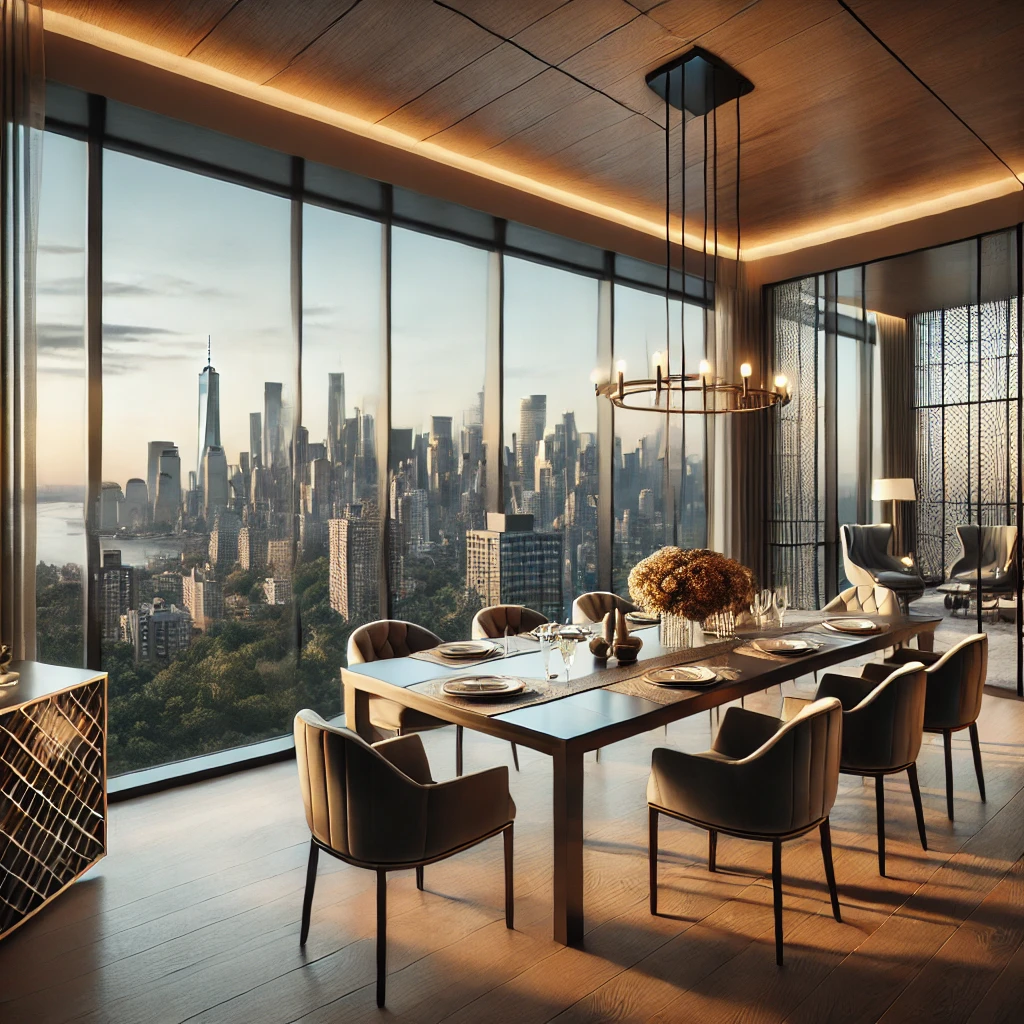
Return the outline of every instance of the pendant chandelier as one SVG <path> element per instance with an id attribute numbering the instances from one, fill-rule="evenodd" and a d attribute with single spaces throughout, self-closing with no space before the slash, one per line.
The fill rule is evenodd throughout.
<path id="1" fill-rule="evenodd" d="M 686 351 L 685 304 L 686 284 L 686 127 L 689 116 L 703 119 L 702 188 L 703 233 L 702 248 L 704 262 L 701 289 L 705 305 L 709 300 L 708 256 L 710 247 L 712 264 L 711 282 L 719 283 L 719 196 L 729 190 L 719 188 L 718 108 L 727 103 L 735 103 L 735 185 L 733 197 L 735 216 L 735 247 L 733 255 L 738 270 L 741 238 L 739 210 L 740 168 L 740 98 L 753 90 L 752 83 L 710 52 L 695 47 L 647 75 L 646 83 L 665 103 L 666 340 L 664 352 L 655 353 L 651 377 L 626 377 L 627 364 L 620 360 L 613 380 L 595 380 L 596 392 L 620 408 L 665 413 L 708 415 L 755 412 L 790 402 L 790 386 L 784 375 L 776 375 L 771 385 L 752 383 L 752 365 L 745 361 L 740 364 L 738 380 L 717 375 L 706 358 L 702 359 L 697 373 L 685 373 Z M 682 354 L 678 372 L 671 365 L 669 298 L 673 273 L 679 273 L 682 284 L 681 321 Z M 680 111 L 680 179 L 678 212 L 672 206 L 672 107 Z M 680 244 L 679 268 L 673 267 L 672 228 L 678 221 Z M 709 331 L 706 318 L 702 350 Z M 732 315 L 730 327 L 734 330 L 737 317 Z M 709 126 L 713 142 L 709 147 Z"/>

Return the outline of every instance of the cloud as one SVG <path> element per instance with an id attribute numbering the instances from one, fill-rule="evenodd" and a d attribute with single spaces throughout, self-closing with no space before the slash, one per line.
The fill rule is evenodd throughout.
<path id="1" fill-rule="evenodd" d="M 40 243 L 37 247 L 39 254 L 62 255 L 79 254 L 84 252 L 84 247 L 80 246 L 54 243 Z"/>
<path id="2" fill-rule="evenodd" d="M 220 289 L 207 285 L 202 285 L 190 279 L 170 274 L 158 274 L 150 277 L 130 280 L 105 280 L 104 285 L 104 295 L 112 297 L 224 297 L 226 293 Z"/>
<path id="3" fill-rule="evenodd" d="M 84 330 L 82 326 L 57 323 L 38 323 L 37 328 L 37 346 L 38 350 L 55 351 L 68 351 L 74 349 L 84 349 Z"/>
<path id="4" fill-rule="evenodd" d="M 165 328 L 146 325 L 103 323 L 103 337 L 105 343 L 138 342 L 150 337 L 161 336 L 175 336 L 181 333 Z"/>
<path id="5" fill-rule="evenodd" d="M 69 276 L 56 278 L 42 279 L 37 282 L 36 292 L 40 295 L 57 296 L 85 296 L 85 280 L 80 276 Z"/>

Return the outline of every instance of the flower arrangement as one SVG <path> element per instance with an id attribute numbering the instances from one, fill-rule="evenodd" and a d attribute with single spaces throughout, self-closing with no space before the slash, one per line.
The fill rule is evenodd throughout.
<path id="1" fill-rule="evenodd" d="M 685 549 L 669 546 L 657 551 L 634 566 L 629 575 L 628 584 L 630 596 L 648 614 L 670 613 L 699 623 L 719 612 L 744 610 L 752 600 L 754 589 L 754 577 L 750 569 L 720 553 L 705 549 Z"/>

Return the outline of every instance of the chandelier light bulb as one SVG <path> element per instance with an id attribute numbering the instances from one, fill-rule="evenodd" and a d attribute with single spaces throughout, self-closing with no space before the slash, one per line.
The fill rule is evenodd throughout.
<path id="1" fill-rule="evenodd" d="M 752 373 L 752 368 L 750 363 L 746 362 L 741 364 L 740 371 L 740 375 L 745 379 L 751 377 Z"/>
<path id="2" fill-rule="evenodd" d="M 708 377 L 711 373 L 711 366 L 707 359 L 702 359 L 699 364 L 699 374 L 703 377 Z"/>
<path id="3" fill-rule="evenodd" d="M 788 386 L 788 378 L 783 374 L 777 374 L 774 381 L 777 390 L 782 391 Z"/>
<path id="4" fill-rule="evenodd" d="M 607 371 L 601 367 L 596 367 L 591 371 L 589 379 L 591 383 L 595 385 L 599 385 L 605 383 L 608 379 L 609 376 Z"/>
<path id="5" fill-rule="evenodd" d="M 627 365 L 625 360 L 619 360 L 616 364 L 616 371 L 620 374 L 624 374 L 626 370 Z"/>

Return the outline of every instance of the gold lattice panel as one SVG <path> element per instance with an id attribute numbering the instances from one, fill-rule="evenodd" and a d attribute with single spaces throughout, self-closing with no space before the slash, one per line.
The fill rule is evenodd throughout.
<path id="1" fill-rule="evenodd" d="M 105 750 L 105 678 L 100 678 L 5 712 L 0 705 L 0 937 L 15 927 L 106 853 Z"/>

